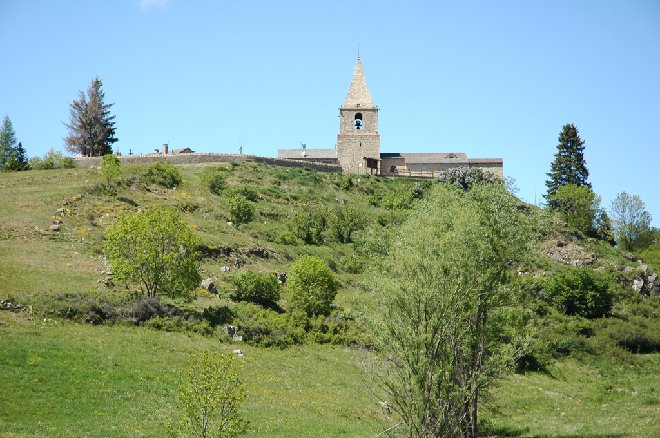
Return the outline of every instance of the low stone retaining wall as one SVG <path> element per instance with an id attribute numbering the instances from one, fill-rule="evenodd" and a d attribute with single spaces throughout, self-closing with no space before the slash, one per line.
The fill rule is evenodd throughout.
<path id="1" fill-rule="evenodd" d="M 118 157 L 123 165 L 151 163 L 161 161 L 166 161 L 172 164 L 196 164 L 212 162 L 254 162 L 287 167 L 305 167 L 324 172 L 335 172 L 339 173 L 342 171 L 341 166 L 323 163 L 305 162 L 301 161 L 248 155 L 228 154 L 206 153 L 191 153 L 189 154 L 169 154 L 165 155 L 161 154 L 133 155 Z M 74 159 L 78 167 L 87 167 L 100 166 L 101 157 L 79 157 Z"/>

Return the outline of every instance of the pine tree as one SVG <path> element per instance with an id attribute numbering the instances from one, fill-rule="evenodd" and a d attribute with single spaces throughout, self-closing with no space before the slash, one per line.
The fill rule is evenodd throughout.
<path id="1" fill-rule="evenodd" d="M 105 104 L 101 78 L 96 77 L 89 86 L 86 96 L 81 90 L 78 98 L 70 104 L 70 123 L 66 125 L 69 129 L 69 134 L 64 140 L 69 151 L 86 156 L 101 156 L 112 153 L 112 144 L 116 142 L 114 122 L 115 116 L 110 114 L 109 108 L 114 104 Z"/>
<path id="2" fill-rule="evenodd" d="M 580 138 L 578 130 L 573 124 L 565 124 L 559 136 L 559 142 L 554 160 L 551 165 L 551 171 L 547 175 L 551 178 L 546 181 L 547 191 L 545 197 L 548 203 L 551 208 L 557 208 L 556 202 L 551 198 L 556 194 L 558 187 L 570 184 L 578 187 L 585 186 L 591 188 L 591 184 L 586 181 L 589 175 L 584 158 L 584 141 Z"/>
<path id="3" fill-rule="evenodd" d="M 19 142 L 17 148 L 16 146 L 9 156 L 6 164 L 2 171 L 20 171 L 27 170 L 30 168 L 26 151 L 23 146 L 21 142 Z"/>
<path id="4" fill-rule="evenodd" d="M 14 151 L 17 142 L 14 130 L 11 121 L 8 116 L 5 116 L 0 131 L 0 171 L 6 165 L 10 156 Z"/>

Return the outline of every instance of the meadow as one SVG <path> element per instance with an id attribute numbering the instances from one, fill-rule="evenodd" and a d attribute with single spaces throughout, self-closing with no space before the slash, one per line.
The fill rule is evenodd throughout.
<path id="1" fill-rule="evenodd" d="M 380 393 L 370 378 L 370 365 L 378 357 L 371 349 L 358 343 L 303 343 L 282 348 L 265 348 L 254 344 L 230 342 L 217 326 L 204 335 L 193 331 L 166 331 L 122 322 L 86 323 L 84 316 L 64 317 L 62 306 L 74 306 L 62 296 L 129 296 L 132 286 L 108 283 L 108 267 L 101 250 L 103 232 L 120 212 L 155 205 L 175 205 L 212 255 L 202 259 L 203 275 L 215 280 L 220 292 L 217 297 L 199 290 L 192 301 L 173 301 L 168 304 L 197 313 L 210 306 L 231 305 L 226 294 L 231 276 L 246 269 L 285 273 L 290 263 L 302 254 L 314 254 L 327 261 L 342 283 L 335 303 L 341 312 L 352 315 L 359 324 L 360 317 L 373 311 L 373 298 L 361 287 L 373 234 L 396 228 L 431 183 L 426 181 L 347 176 L 251 163 L 211 165 L 178 166 L 184 182 L 174 189 L 137 184 L 140 167 L 125 169 L 117 188 L 108 192 L 98 169 L 67 169 L 0 174 L 0 299 L 22 304 L 22 310 L 0 310 L 0 435 L 9 437 L 56 436 L 162 436 L 176 398 L 177 379 L 191 351 L 243 349 L 243 371 L 248 391 L 244 413 L 251 423 L 248 436 L 373 437 L 395 425 L 379 403 Z M 539 336 L 548 346 L 560 338 L 571 346 L 547 352 L 541 367 L 522 369 L 498 383 L 481 407 L 484 436 L 567 437 L 660 436 L 660 358 L 655 347 L 642 354 L 623 347 L 615 342 L 621 331 L 634 329 L 652 345 L 657 345 L 658 311 L 657 298 L 643 299 L 621 289 L 612 316 L 598 321 L 556 316 L 539 325 Z M 326 234 L 321 244 L 306 244 L 294 235 L 291 221 L 298 211 L 313 208 L 336 208 L 350 206 L 360 209 L 368 219 L 368 226 L 355 232 L 352 242 L 338 242 Z M 230 224 L 226 194 L 233 190 L 255 197 L 256 219 L 240 228 Z M 576 242 L 596 254 L 600 265 L 637 265 L 598 241 Z M 219 173 L 226 185 L 220 195 L 208 191 L 208 177 Z M 538 268 L 551 273 L 561 268 L 556 261 L 541 260 Z M 50 231 L 50 225 L 61 220 L 60 231 Z M 253 249 L 266 249 L 267 257 Z M 286 308 L 286 292 L 280 304 Z"/>

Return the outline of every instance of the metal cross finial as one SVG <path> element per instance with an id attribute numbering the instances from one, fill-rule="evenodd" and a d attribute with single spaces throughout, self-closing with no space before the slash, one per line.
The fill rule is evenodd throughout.
<path id="1" fill-rule="evenodd" d="M 358 49 L 357 53 L 357 57 L 360 58 L 360 44 L 358 41 L 357 45 Z"/>

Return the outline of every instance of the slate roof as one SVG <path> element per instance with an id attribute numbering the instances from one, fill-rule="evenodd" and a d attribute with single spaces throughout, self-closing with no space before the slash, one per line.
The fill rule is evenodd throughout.
<path id="1" fill-rule="evenodd" d="M 430 164 L 434 163 L 461 164 L 468 164 L 468 159 L 465 153 L 380 153 L 381 158 L 403 158 L 407 164 L 421 164 L 426 163 Z"/>
<path id="2" fill-rule="evenodd" d="M 278 158 L 289 159 L 299 159 L 303 158 L 308 159 L 337 159 L 337 154 L 336 149 L 305 149 L 297 148 L 295 149 L 278 149 Z"/>

